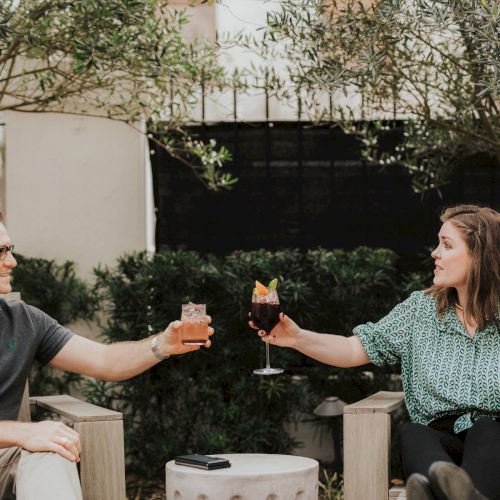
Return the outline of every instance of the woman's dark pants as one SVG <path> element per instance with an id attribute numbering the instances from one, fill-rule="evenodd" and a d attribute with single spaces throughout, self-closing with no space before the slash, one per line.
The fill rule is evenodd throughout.
<path id="1" fill-rule="evenodd" d="M 401 456 L 403 472 L 406 479 L 415 471 L 428 477 L 429 466 L 436 461 L 445 461 L 452 462 L 460 466 L 468 473 L 477 489 L 491 500 L 500 500 L 500 423 L 490 418 L 481 418 L 468 430 L 456 435 L 450 430 L 436 430 L 428 426 L 415 423 L 405 423 L 400 427 Z"/>

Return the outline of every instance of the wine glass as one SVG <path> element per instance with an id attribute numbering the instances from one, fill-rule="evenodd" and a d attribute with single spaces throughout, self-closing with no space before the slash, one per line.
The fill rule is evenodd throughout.
<path id="1" fill-rule="evenodd" d="M 269 290 L 266 295 L 252 294 L 251 318 L 254 324 L 261 330 L 264 330 L 268 336 L 270 332 L 279 322 L 280 306 L 277 290 Z M 256 369 L 252 372 L 257 375 L 273 375 L 283 373 L 283 368 L 273 368 L 270 366 L 269 343 L 265 342 L 266 352 L 266 368 Z"/>

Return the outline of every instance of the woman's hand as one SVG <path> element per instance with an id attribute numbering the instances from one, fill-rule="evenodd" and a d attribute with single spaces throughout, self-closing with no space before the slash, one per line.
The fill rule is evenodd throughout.
<path id="1" fill-rule="evenodd" d="M 291 319 L 283 313 L 280 313 L 279 317 L 280 319 L 279 323 L 278 323 L 267 336 L 265 331 L 261 330 L 251 321 L 249 323 L 250 327 L 257 330 L 259 335 L 262 339 L 265 342 L 283 347 L 295 347 L 301 332 L 301 328 Z"/>

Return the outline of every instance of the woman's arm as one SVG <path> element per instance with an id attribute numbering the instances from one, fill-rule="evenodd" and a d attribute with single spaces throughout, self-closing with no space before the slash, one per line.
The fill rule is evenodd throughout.
<path id="1" fill-rule="evenodd" d="M 281 312 L 279 324 L 266 336 L 264 331 L 259 331 L 262 340 L 268 343 L 284 347 L 291 347 L 306 355 L 323 363 L 344 368 L 359 366 L 370 363 L 371 361 L 357 336 L 347 337 L 329 334 L 322 334 L 302 329 L 292 320 Z M 255 328 L 254 324 L 250 321 L 250 325 Z"/>
<path id="2" fill-rule="evenodd" d="M 295 349 L 304 354 L 323 363 L 339 367 L 346 368 L 360 366 L 371 362 L 360 341 L 357 336 L 345 337 L 340 335 L 326 334 L 321 334 L 314 332 L 301 329 L 297 339 Z"/>

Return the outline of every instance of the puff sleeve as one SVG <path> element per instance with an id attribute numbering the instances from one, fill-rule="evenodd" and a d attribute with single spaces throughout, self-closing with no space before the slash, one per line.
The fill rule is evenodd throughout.
<path id="1" fill-rule="evenodd" d="M 423 297 L 423 292 L 413 292 L 409 298 L 395 307 L 384 317 L 375 323 L 370 322 L 356 326 L 352 332 L 358 337 L 371 361 L 376 365 L 380 366 L 387 365 L 393 365 L 399 363 L 411 337 L 420 302 Z"/>

